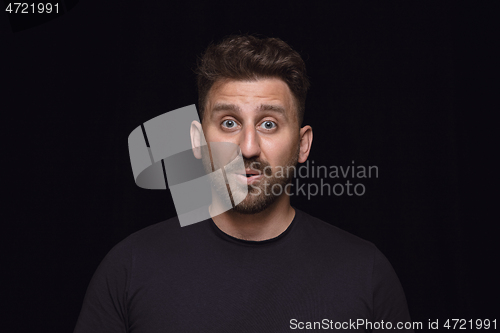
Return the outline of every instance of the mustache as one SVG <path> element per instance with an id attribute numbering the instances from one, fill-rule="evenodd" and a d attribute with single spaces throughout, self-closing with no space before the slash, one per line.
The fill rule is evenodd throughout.
<path id="1" fill-rule="evenodd" d="M 262 160 L 258 158 L 252 158 L 248 159 L 243 157 L 243 162 L 245 169 L 249 169 L 255 171 L 259 171 L 257 172 L 263 173 L 264 170 L 269 170 L 270 168 L 270 163 L 266 161 Z M 227 164 L 224 168 L 227 173 L 235 173 L 239 171 L 241 171 L 241 159 L 236 159 L 231 162 L 232 163 Z"/>

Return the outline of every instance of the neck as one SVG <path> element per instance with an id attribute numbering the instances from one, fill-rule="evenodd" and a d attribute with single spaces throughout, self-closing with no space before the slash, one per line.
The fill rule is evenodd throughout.
<path id="1" fill-rule="evenodd" d="M 295 215 L 295 211 L 290 205 L 290 200 L 289 196 L 283 193 L 274 203 L 261 212 L 254 214 L 243 214 L 230 210 L 211 218 L 220 230 L 233 237 L 245 240 L 257 241 L 261 241 L 274 238 L 278 236 L 288 228 Z"/>

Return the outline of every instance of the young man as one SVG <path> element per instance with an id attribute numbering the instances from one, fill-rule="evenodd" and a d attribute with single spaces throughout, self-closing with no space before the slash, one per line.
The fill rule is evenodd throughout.
<path id="1" fill-rule="evenodd" d="M 234 198 L 243 187 L 245 196 L 233 209 L 216 214 L 210 214 L 213 218 L 181 228 L 176 218 L 153 225 L 129 236 L 110 251 L 97 270 L 89 286 L 75 332 L 286 332 L 293 330 L 349 329 L 353 331 L 403 331 L 410 323 L 404 292 L 389 262 L 374 245 L 290 206 L 290 197 L 287 188 L 293 174 L 284 172 L 307 160 L 313 139 L 311 126 L 301 127 L 308 84 L 304 63 L 297 52 L 279 39 L 260 39 L 250 36 L 234 36 L 208 48 L 198 64 L 199 111 L 201 123 L 192 122 L 191 137 L 195 157 L 202 159 L 209 172 L 213 165 L 212 156 L 197 148 L 206 140 L 210 151 L 210 143 L 229 142 L 239 147 L 246 170 L 231 175 L 239 180 L 240 188 L 214 187 L 211 211 L 216 210 L 218 194 L 227 191 Z"/>

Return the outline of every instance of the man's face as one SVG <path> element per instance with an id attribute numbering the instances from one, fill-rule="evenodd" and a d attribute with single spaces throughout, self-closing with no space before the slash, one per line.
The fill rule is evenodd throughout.
<path id="1" fill-rule="evenodd" d="M 279 195 L 285 191 L 284 187 L 290 180 L 299 155 L 299 126 L 296 106 L 291 92 L 287 84 L 283 80 L 271 78 L 254 81 L 242 81 L 228 80 L 216 82 L 209 92 L 203 120 L 203 130 L 207 142 L 230 142 L 239 145 L 245 164 L 246 174 L 239 174 L 231 175 L 243 186 L 248 186 L 248 196 L 233 209 L 238 212 L 249 214 L 257 213 L 265 209 L 274 202 Z M 229 165 L 226 170 L 230 179 L 231 169 Z M 205 164 L 210 163 L 205 157 Z"/>

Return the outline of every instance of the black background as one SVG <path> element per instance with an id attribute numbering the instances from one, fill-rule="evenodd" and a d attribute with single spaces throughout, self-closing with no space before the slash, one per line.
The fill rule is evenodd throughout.
<path id="1" fill-rule="evenodd" d="M 291 205 L 374 243 L 391 260 L 405 290 L 412 319 L 426 323 L 430 320 L 498 318 L 496 219 L 473 207 L 480 193 L 470 165 L 474 146 L 469 139 L 470 114 L 462 113 L 462 100 L 457 85 L 468 78 L 457 67 L 457 54 L 463 55 L 475 45 L 465 45 L 456 25 L 454 2 L 402 2 L 346 1 L 317 4 L 307 1 L 271 5 L 265 1 L 240 4 L 236 2 L 200 3 L 156 1 L 139 2 L 103 1 L 97 4 L 82 0 L 68 12 L 41 25 L 25 28 L 2 10 L 2 110 L 4 142 L 4 205 L 2 289 L 6 292 L 2 332 L 69 332 L 75 325 L 87 285 L 99 262 L 116 243 L 138 230 L 176 215 L 169 191 L 144 190 L 135 185 L 129 160 L 127 139 L 130 132 L 149 118 L 197 102 L 194 70 L 196 59 L 208 44 L 229 34 L 250 33 L 282 38 L 303 55 L 312 84 L 306 106 L 305 124 L 313 126 L 314 138 L 310 159 L 317 165 L 377 165 L 380 177 L 362 181 L 367 190 L 364 196 L 293 197 Z"/>

